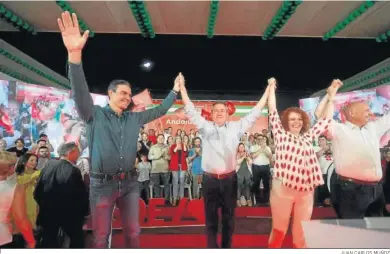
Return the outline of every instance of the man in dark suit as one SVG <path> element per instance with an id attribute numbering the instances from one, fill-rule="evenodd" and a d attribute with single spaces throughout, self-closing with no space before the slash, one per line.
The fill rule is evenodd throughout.
<path id="1" fill-rule="evenodd" d="M 58 152 L 60 159 L 49 161 L 39 179 L 34 193 L 34 197 L 39 207 L 39 212 L 37 220 L 37 224 L 40 229 L 41 240 L 38 244 L 38 248 L 59 248 L 58 236 L 61 229 L 70 239 L 70 248 L 84 248 L 84 240 L 83 229 L 84 219 L 88 214 L 89 203 L 88 194 L 79 169 L 74 166 L 80 155 L 79 149 L 75 143 L 66 143 L 59 147 Z"/>

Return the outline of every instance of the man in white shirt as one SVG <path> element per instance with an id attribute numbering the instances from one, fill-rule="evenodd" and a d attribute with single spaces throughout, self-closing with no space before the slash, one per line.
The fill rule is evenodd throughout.
<path id="1" fill-rule="evenodd" d="M 330 145 L 328 142 L 327 138 L 325 135 L 321 135 L 318 139 L 318 146 L 316 146 L 314 150 L 315 150 L 319 163 L 322 173 L 325 184 L 321 186 L 315 190 L 315 200 L 318 204 L 320 206 L 325 205 L 329 205 L 329 194 L 327 180 L 326 182 L 328 172 L 330 168 L 333 164 L 333 157 Z"/>
<path id="2" fill-rule="evenodd" d="M 332 148 L 335 166 L 338 177 L 336 192 L 339 203 L 339 214 L 342 219 L 358 219 L 367 216 L 383 216 L 383 210 L 381 206 L 381 199 L 383 192 L 381 181 L 382 175 L 382 171 L 380 157 L 380 146 L 379 142 L 384 133 L 390 128 L 390 114 L 387 114 L 374 121 L 370 121 L 372 114 L 368 104 L 364 102 L 353 102 L 345 107 L 344 114 L 347 121 L 345 124 L 334 122 L 332 128 L 330 128 L 329 133 L 332 138 Z M 331 100 L 324 100 L 319 105 L 316 111 L 316 116 L 321 116 L 324 112 L 324 104 L 334 105 Z"/>
<path id="3" fill-rule="evenodd" d="M 170 127 L 164 130 L 164 135 L 163 133 L 164 137 L 164 144 L 167 144 L 167 141 L 170 136 L 171 136 L 172 128 L 173 127 Z"/>
<path id="4" fill-rule="evenodd" d="M 234 226 L 234 211 L 236 206 L 237 192 L 236 155 L 236 151 L 241 137 L 250 127 L 254 125 L 266 103 L 269 89 L 267 88 L 261 99 L 249 114 L 237 121 L 228 121 L 227 107 L 224 103 L 218 102 L 214 104 L 211 112 L 212 116 L 212 121 L 208 121 L 203 118 L 196 109 L 188 96 L 184 82 L 184 78 L 180 73 L 181 79 L 180 90 L 185 108 L 185 112 L 193 124 L 195 124 L 202 137 L 203 148 L 202 155 L 202 168 L 204 171 L 202 183 L 203 194 L 205 205 L 205 210 L 207 238 L 207 246 L 210 248 L 218 248 L 217 240 L 218 222 L 218 208 L 221 207 L 222 213 L 222 248 L 230 248 Z"/>
<path id="5" fill-rule="evenodd" d="M 252 167 L 253 177 L 253 188 L 252 190 L 255 195 L 256 203 L 259 204 L 263 201 L 263 202 L 268 203 L 269 199 L 270 191 L 270 179 L 271 175 L 270 168 L 270 164 L 272 160 L 272 153 L 271 149 L 268 145 L 268 140 L 267 136 L 261 135 L 261 134 L 256 137 L 256 144 L 250 147 L 250 151 L 253 161 Z M 264 188 L 263 191 L 263 200 L 260 199 L 260 183 L 262 180 Z"/>

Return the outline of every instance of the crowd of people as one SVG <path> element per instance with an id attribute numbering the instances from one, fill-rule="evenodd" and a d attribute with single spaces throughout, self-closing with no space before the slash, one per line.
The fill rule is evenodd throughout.
<path id="1" fill-rule="evenodd" d="M 178 201 L 184 197 L 186 186 L 188 190 L 188 197 L 193 198 L 201 198 L 202 176 L 204 171 L 202 168 L 202 137 L 196 129 L 191 129 L 188 134 L 182 129 L 177 129 L 175 133 L 172 133 L 173 128 L 169 127 L 164 130 L 164 133 L 156 133 L 154 129 L 145 130 L 141 127 L 137 149 L 137 153 L 136 168 L 139 173 L 138 180 L 140 183 L 140 194 L 144 199 L 146 203 L 149 197 L 165 198 L 167 203 L 176 206 Z M 267 205 L 269 200 L 271 170 L 273 159 L 273 143 L 271 135 L 266 128 L 262 133 L 244 134 L 241 138 L 236 152 L 237 162 L 235 169 L 237 173 L 238 180 L 237 197 L 237 206 Z M 160 193 L 163 189 L 163 195 Z"/>
<path id="2" fill-rule="evenodd" d="M 68 55 L 68 73 L 74 99 L 80 116 L 87 126 L 87 136 L 90 152 L 89 159 L 80 159 L 80 150 L 77 144 L 71 142 L 62 144 L 58 150 L 59 159 L 51 159 L 48 153 L 52 150 L 48 137 L 43 134 L 31 152 L 24 148 L 23 139 L 16 140 L 15 147 L 0 152 L 0 247 L 12 245 L 13 228 L 19 230 L 28 247 L 58 248 L 58 234 L 62 231 L 70 237 L 70 248 L 84 248 L 83 225 L 85 217 L 90 213 L 93 236 L 93 248 L 108 248 L 114 207 L 120 210 L 125 247 L 134 248 L 139 247 L 139 197 L 143 195 L 146 203 L 150 197 L 164 197 L 168 205 L 175 206 L 184 195 L 187 185 L 195 198 L 204 198 L 207 244 L 209 248 L 230 248 L 234 229 L 235 207 L 269 203 L 272 215 L 272 226 L 268 246 L 274 248 L 281 248 L 292 217 L 292 232 L 294 248 L 307 248 L 301 222 L 310 220 L 315 203 L 333 206 L 339 219 L 361 219 L 366 216 L 382 216 L 386 213 L 385 202 L 389 195 L 389 181 L 387 172 L 390 164 L 390 151 L 386 150 L 386 155 L 381 163 L 379 140 L 390 127 L 390 114 L 386 114 L 375 121 L 371 121 L 371 110 L 366 102 L 350 102 L 343 110 L 346 122 L 340 123 L 333 121 L 334 107 L 333 99 L 343 82 L 337 79 L 333 81 L 316 109 L 316 123 L 311 127 L 307 113 L 296 107 L 289 107 L 279 115 L 276 105 L 277 81 L 273 78 L 269 78 L 267 87 L 258 102 L 249 113 L 238 121 L 228 121 L 227 105 L 221 101 L 213 104 L 210 121 L 203 118 L 194 106 L 187 93 L 184 76 L 180 73 L 176 78 L 172 90 L 158 107 L 140 112 L 128 111 L 131 100 L 131 85 L 125 80 L 113 80 L 108 87 L 109 104 L 104 107 L 94 105 L 82 67 L 82 51 L 88 37 L 88 30 L 81 35 L 76 14 L 64 12 L 58 23 Z M 167 113 L 180 92 L 186 115 L 195 126 L 187 136 L 183 129 L 172 134 L 172 127 L 157 135 L 153 130 L 144 130 L 143 126 Z M 252 134 L 247 132 L 255 123 L 265 106 L 268 106 L 270 130 Z M 217 238 L 219 219 L 218 208 L 221 208 L 222 230 L 222 243 L 218 245 Z"/>

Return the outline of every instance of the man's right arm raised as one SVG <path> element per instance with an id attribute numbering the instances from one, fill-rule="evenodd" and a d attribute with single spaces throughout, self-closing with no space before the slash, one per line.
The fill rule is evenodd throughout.
<path id="1" fill-rule="evenodd" d="M 80 118 L 85 121 L 90 121 L 93 115 L 94 105 L 92 97 L 89 91 L 87 83 L 81 62 L 79 63 L 72 62 L 69 54 L 69 63 L 68 78 L 69 78 L 72 91 L 72 98 L 74 99 Z"/>
<path id="2" fill-rule="evenodd" d="M 77 17 L 75 13 L 64 12 L 58 20 L 57 20 L 63 41 L 68 53 L 68 60 L 69 66 L 68 77 L 69 77 L 72 90 L 72 97 L 74 98 L 79 115 L 84 121 L 90 121 L 93 115 L 93 101 L 88 89 L 88 87 L 82 67 L 82 51 L 85 45 L 89 35 L 89 31 L 85 31 L 81 36 L 81 34 Z"/>
<path id="3" fill-rule="evenodd" d="M 195 125 L 200 132 L 203 132 L 208 122 L 206 119 L 201 116 L 190 99 L 186 90 L 184 77 L 180 73 L 180 92 L 182 97 L 183 103 L 185 106 L 185 112 L 190 121 Z"/>

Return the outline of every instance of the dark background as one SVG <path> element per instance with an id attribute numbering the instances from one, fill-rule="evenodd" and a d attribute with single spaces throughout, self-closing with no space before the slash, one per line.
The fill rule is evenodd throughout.
<path id="1" fill-rule="evenodd" d="M 390 57 L 390 48 L 388 43 L 377 43 L 372 39 L 332 39 L 326 42 L 319 38 L 276 38 L 270 41 L 264 41 L 259 37 L 216 37 L 210 40 L 204 36 L 195 36 L 157 35 L 155 39 L 145 39 L 139 35 L 99 34 L 88 40 L 83 57 L 84 68 L 91 91 L 95 93 L 105 93 L 109 82 L 114 79 L 124 79 L 130 81 L 133 86 L 133 93 L 149 87 L 155 99 L 164 97 L 168 89 L 172 88 L 174 78 L 180 71 L 185 75 L 187 87 L 194 99 L 217 99 L 258 100 L 269 77 L 275 77 L 279 84 L 279 93 L 283 101 L 296 104 L 298 98 L 306 97 L 315 92 L 326 87 L 333 78 L 346 79 Z M 59 33 L 40 33 L 34 36 L 16 32 L 0 32 L 0 37 L 17 48 L 53 70 L 65 76 L 66 52 Z M 143 59 L 150 59 L 156 64 L 151 72 L 144 71 L 139 67 Z"/>

